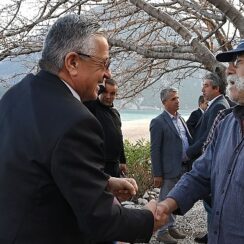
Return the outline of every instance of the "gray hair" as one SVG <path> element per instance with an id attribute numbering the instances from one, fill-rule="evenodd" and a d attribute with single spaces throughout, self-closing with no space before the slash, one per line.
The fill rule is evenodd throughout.
<path id="1" fill-rule="evenodd" d="M 171 87 L 167 87 L 167 88 L 162 89 L 160 94 L 160 98 L 162 102 L 166 101 L 169 97 L 171 93 L 177 92 L 179 91 L 175 88 Z"/>
<path id="2" fill-rule="evenodd" d="M 210 72 L 206 74 L 203 78 L 203 80 L 210 80 L 211 82 L 212 87 L 214 88 L 219 87 L 219 90 L 221 94 L 225 94 L 226 93 L 226 89 L 227 83 L 226 81 L 221 79 L 219 75 L 215 73 Z"/>
<path id="3" fill-rule="evenodd" d="M 49 72 L 57 75 L 60 70 L 64 64 L 64 59 L 68 52 L 80 52 L 86 54 L 91 51 L 94 46 L 94 35 L 103 35 L 98 32 L 100 26 L 82 15 L 71 14 L 60 18 L 55 22 L 49 31 L 46 37 L 44 44 L 41 58 L 39 62 L 40 68 Z"/>

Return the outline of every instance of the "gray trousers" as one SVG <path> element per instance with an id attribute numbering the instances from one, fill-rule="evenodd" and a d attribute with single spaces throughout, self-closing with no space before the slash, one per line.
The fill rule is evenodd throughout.
<path id="1" fill-rule="evenodd" d="M 164 200 L 169 192 L 175 185 L 179 180 L 179 177 L 175 178 L 169 179 L 163 179 L 163 184 L 160 190 L 159 198 L 159 202 L 160 201 Z M 163 227 L 158 230 L 157 235 L 158 237 L 163 235 L 169 227 L 173 227 L 175 226 L 175 222 L 176 216 L 173 214 L 172 213 L 169 217 L 169 219 L 168 223 L 163 226 Z"/>
<path id="2" fill-rule="evenodd" d="M 178 182 L 182 175 L 188 171 L 188 165 L 186 164 L 181 166 L 183 167 L 182 168 L 181 175 L 175 178 L 167 179 L 163 179 L 163 184 L 160 190 L 159 199 L 159 201 L 163 201 L 166 197 L 170 191 L 175 185 Z M 176 215 L 172 214 L 169 216 L 169 220 L 168 223 L 163 226 L 163 227 L 158 230 L 157 235 L 159 237 L 163 235 L 168 229 L 169 228 L 175 227 L 175 225 Z"/>

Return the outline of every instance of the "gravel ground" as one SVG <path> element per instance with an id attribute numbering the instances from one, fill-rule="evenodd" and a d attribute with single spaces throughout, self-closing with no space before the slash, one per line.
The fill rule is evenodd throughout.
<path id="1" fill-rule="evenodd" d="M 203 207 L 202 202 L 203 201 L 198 201 L 193 207 L 192 209 L 187 212 L 184 216 L 177 216 L 176 224 L 179 229 L 188 236 L 186 238 L 182 240 L 178 240 L 178 244 L 196 244 L 196 242 L 194 242 L 194 238 L 200 234 L 205 234 L 206 232 L 206 225 L 207 221 L 206 218 L 206 213 Z M 155 244 L 164 243 L 162 242 L 157 242 L 155 238 L 155 234 L 151 239 L 149 243 L 151 244 Z"/>
<path id="2" fill-rule="evenodd" d="M 187 212 L 184 216 L 177 216 L 176 223 L 177 227 L 184 233 L 186 234 L 186 238 L 178 241 L 179 244 L 187 244 L 196 243 L 194 240 L 195 237 L 200 235 L 204 235 L 206 233 L 207 229 L 206 230 L 207 217 L 206 212 L 202 204 L 202 201 L 198 201 L 193 207 L 192 209 Z M 158 244 L 163 242 L 156 241 L 155 236 L 155 234 L 151 239 L 149 243 L 154 244 Z"/>

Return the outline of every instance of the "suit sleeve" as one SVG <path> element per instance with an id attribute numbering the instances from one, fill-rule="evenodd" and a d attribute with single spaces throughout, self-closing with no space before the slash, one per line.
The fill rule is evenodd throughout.
<path id="1" fill-rule="evenodd" d="M 127 209 L 117 205 L 113 205 L 113 195 L 106 191 L 108 177 L 103 172 L 103 142 L 102 129 L 95 118 L 89 117 L 78 122 L 67 131 L 57 143 L 52 156 L 51 170 L 53 177 L 63 196 L 72 209 L 76 217 L 81 232 L 89 238 L 96 241 L 119 240 L 129 242 L 137 241 L 138 240 L 147 242 L 151 237 L 153 229 L 153 216 L 149 210 L 143 210 Z"/>
<path id="2" fill-rule="evenodd" d="M 122 164 L 126 164 L 126 159 L 124 147 L 124 143 L 122 129 L 121 130 L 122 125 L 121 118 L 119 113 L 115 108 L 115 110 L 117 113 L 120 123 L 120 125 L 121 125 L 119 129 L 120 129 L 121 135 L 121 146 L 120 159 L 120 163 Z"/>
<path id="3" fill-rule="evenodd" d="M 157 119 L 153 119 L 150 124 L 150 132 L 151 150 L 151 156 L 152 168 L 152 172 L 154 177 L 158 177 L 163 175 L 163 172 L 161 158 L 161 151 L 162 139 L 163 135 L 162 128 L 161 123 L 162 125 L 162 120 L 161 122 Z"/>

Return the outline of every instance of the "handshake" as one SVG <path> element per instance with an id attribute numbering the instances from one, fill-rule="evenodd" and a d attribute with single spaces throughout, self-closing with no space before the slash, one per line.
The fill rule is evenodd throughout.
<path id="1" fill-rule="evenodd" d="M 145 205 L 144 209 L 147 209 L 152 212 L 152 213 L 154 217 L 154 231 L 155 231 L 164 225 L 168 222 L 169 215 L 175 210 L 177 209 L 177 205 L 174 199 L 168 198 L 166 200 L 159 202 L 152 200 L 147 204 Z M 108 181 L 108 185 L 107 189 L 115 195 L 120 201 L 124 201 L 127 200 L 133 196 L 135 195 L 138 190 L 138 187 L 135 180 L 131 178 L 120 178 L 110 177 Z"/>
<path id="2" fill-rule="evenodd" d="M 170 215 L 172 211 L 171 211 L 169 206 L 165 201 L 167 200 L 160 202 L 156 202 L 155 200 L 151 200 L 146 206 L 145 204 L 145 208 L 151 211 L 154 217 L 154 231 L 156 231 L 157 230 L 168 222 L 169 215 Z M 172 200 L 174 201 L 173 198 Z"/>

